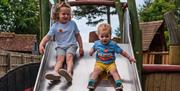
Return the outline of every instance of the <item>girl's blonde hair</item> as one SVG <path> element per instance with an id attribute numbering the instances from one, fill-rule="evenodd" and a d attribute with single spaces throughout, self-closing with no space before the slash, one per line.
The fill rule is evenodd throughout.
<path id="1" fill-rule="evenodd" d="M 57 21 L 59 20 L 59 16 L 60 10 L 62 7 L 66 7 L 70 9 L 71 11 L 71 7 L 68 3 L 64 2 L 60 2 L 55 5 L 55 9 L 52 15 L 52 20 Z"/>
<path id="2" fill-rule="evenodd" d="M 111 34 L 111 26 L 107 23 L 103 23 L 99 25 L 98 28 L 98 35 L 101 33 L 107 33 Z"/>

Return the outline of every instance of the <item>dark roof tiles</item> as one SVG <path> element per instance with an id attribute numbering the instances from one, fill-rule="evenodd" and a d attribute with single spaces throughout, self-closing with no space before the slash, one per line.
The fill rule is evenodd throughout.
<path id="1" fill-rule="evenodd" d="M 1 32 L 0 35 L 0 49 L 8 51 L 17 51 L 28 52 L 32 52 L 32 47 L 33 49 L 34 44 L 37 40 L 36 39 L 36 35 L 25 34 L 21 34 L 7 33 Z"/>
<path id="2" fill-rule="evenodd" d="M 156 21 L 146 22 L 140 23 L 140 29 L 142 32 L 142 48 L 143 46 L 142 50 L 144 51 L 148 50 L 151 43 L 155 35 L 162 24 L 163 22 L 161 19 L 160 21 Z"/>

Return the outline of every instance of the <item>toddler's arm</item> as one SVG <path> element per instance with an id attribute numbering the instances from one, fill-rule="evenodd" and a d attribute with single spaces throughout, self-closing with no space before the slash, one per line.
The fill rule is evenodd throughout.
<path id="1" fill-rule="evenodd" d="M 92 56 L 94 52 L 94 49 L 92 47 L 89 52 L 89 55 Z"/>
<path id="2" fill-rule="evenodd" d="M 128 59 L 131 63 L 134 62 L 135 62 L 135 60 L 132 56 L 128 55 L 128 53 L 123 50 L 121 54 L 122 55 Z"/>

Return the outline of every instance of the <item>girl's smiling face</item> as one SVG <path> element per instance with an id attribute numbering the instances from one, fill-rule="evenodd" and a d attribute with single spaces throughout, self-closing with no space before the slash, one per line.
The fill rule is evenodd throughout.
<path id="1" fill-rule="evenodd" d="M 59 17 L 59 21 L 62 23 L 66 23 L 71 20 L 71 9 L 67 7 L 61 7 L 60 10 Z"/>

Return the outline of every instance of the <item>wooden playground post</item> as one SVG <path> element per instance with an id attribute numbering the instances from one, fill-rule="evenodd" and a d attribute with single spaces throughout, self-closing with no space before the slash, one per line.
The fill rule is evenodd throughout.
<path id="1" fill-rule="evenodd" d="M 169 54 L 169 58 L 170 64 L 176 65 L 180 65 L 180 30 L 179 32 L 177 21 L 176 21 L 177 19 L 175 18 L 174 11 L 171 11 L 167 12 L 164 16 L 164 17 L 169 33 L 170 43 Z"/>
<path id="2" fill-rule="evenodd" d="M 127 0 L 128 4 L 129 11 L 131 23 L 132 25 L 132 34 L 133 34 L 132 38 L 133 36 L 132 40 L 133 38 L 132 43 L 133 47 L 136 60 L 138 71 L 140 79 L 141 79 L 141 75 L 142 61 L 142 45 L 141 41 L 142 43 L 142 39 L 141 36 L 142 38 L 141 32 L 139 27 L 139 23 L 138 19 L 136 6 L 135 1 L 136 0 Z"/>
<path id="3" fill-rule="evenodd" d="M 40 0 L 40 40 L 44 37 L 49 30 L 50 14 L 49 13 L 50 10 L 49 7 L 49 0 Z"/>
<path id="4" fill-rule="evenodd" d="M 180 0 L 176 0 L 175 2 L 177 10 L 179 8 L 180 10 Z"/>
<path id="5" fill-rule="evenodd" d="M 115 0 L 115 7 L 118 13 L 119 24 L 119 28 L 121 32 L 121 39 L 122 41 L 120 42 L 124 42 L 124 36 L 123 32 L 124 34 L 123 27 L 123 11 L 120 0 Z"/>

